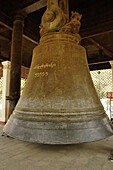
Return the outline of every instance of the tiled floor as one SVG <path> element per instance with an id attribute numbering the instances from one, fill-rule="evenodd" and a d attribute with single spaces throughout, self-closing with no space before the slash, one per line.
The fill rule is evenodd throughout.
<path id="1" fill-rule="evenodd" d="M 4 136 L 0 136 L 0 166 L 0 170 L 113 170 L 113 163 L 111 163 L 108 159 L 110 152 L 113 148 L 113 136 L 109 138 L 102 141 L 95 142 L 82 144 L 73 145 L 61 146 L 55 146 L 36 144 L 29 143 L 20 141 L 12 138 L 8 138 Z M 2 128 L 0 125 L 0 135 L 2 134 Z"/>

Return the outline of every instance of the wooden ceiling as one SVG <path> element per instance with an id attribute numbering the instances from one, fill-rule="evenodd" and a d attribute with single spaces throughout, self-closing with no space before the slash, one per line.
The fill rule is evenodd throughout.
<path id="1" fill-rule="evenodd" d="M 82 14 L 81 27 L 80 34 L 82 38 L 81 45 L 82 45 L 86 48 L 89 67 L 90 67 L 90 70 L 105 69 L 109 68 L 111 67 L 109 63 L 109 61 L 113 60 L 113 4 L 113 0 L 98 0 L 100 1 L 94 0 L 69 0 L 69 4 L 70 12 L 71 15 L 71 11 L 76 11 Z M 24 66 L 29 67 L 31 62 L 33 49 L 38 43 L 40 38 L 39 31 L 39 27 L 41 20 L 41 18 L 43 14 L 46 9 L 46 2 L 48 0 L 14 0 L 16 1 L 8 0 L 0 0 L 0 61 L 10 60 L 11 38 L 12 31 L 13 25 L 13 21 L 15 16 L 15 12 L 19 9 L 23 9 L 26 11 L 27 15 L 24 26 L 23 40 L 22 63 Z"/>

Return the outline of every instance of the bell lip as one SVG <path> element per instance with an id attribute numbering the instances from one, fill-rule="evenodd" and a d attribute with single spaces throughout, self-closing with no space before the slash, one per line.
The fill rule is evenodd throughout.
<path id="1" fill-rule="evenodd" d="M 113 135 L 113 129 L 111 125 L 109 120 L 105 118 L 103 118 L 100 120 L 94 120 L 87 122 L 82 122 L 74 123 L 68 122 L 68 124 L 66 123 L 61 123 L 41 122 L 36 122 L 24 121 L 17 119 L 15 119 L 12 115 L 10 119 L 4 127 L 3 132 L 9 136 L 20 140 L 28 142 L 44 144 L 59 145 L 74 144 L 81 143 L 92 142 L 102 140 Z M 81 130 L 80 128 L 81 126 Z"/>

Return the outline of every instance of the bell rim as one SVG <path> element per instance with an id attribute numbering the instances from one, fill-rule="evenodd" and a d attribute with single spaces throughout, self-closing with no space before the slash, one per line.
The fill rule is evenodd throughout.
<path id="1" fill-rule="evenodd" d="M 113 135 L 113 130 L 111 125 L 108 119 L 104 118 L 103 118 L 100 120 L 94 120 L 87 122 L 82 122 L 74 123 L 70 122 L 66 123 L 67 122 L 62 123 L 46 122 L 33 122 L 21 120 L 15 118 L 11 116 L 11 117 L 7 125 L 8 126 L 5 126 L 3 130 L 5 134 L 12 137 L 23 141 L 36 143 L 57 145 L 62 144 L 75 144 L 79 143 L 92 142 L 104 139 L 112 135 Z"/>

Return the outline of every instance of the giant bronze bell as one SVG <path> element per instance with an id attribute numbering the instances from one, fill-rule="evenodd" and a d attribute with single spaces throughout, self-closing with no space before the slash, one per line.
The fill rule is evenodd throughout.
<path id="1" fill-rule="evenodd" d="M 22 95 L 13 113 L 4 128 L 4 132 L 8 135 L 15 138 L 26 141 L 33 142 L 48 144 L 70 144 L 94 141 L 98 140 L 103 139 L 113 134 L 110 122 L 98 97 L 93 84 L 90 74 L 87 62 L 86 52 L 84 48 L 79 45 L 80 37 L 78 33 L 79 32 L 81 15 L 76 12 L 72 14 L 70 21 L 68 15 L 68 5 L 66 0 L 59 1 L 57 0 L 48 0 L 47 9 L 42 18 L 40 29 L 41 37 L 39 45 L 34 49 L 32 62 L 27 82 Z"/>

